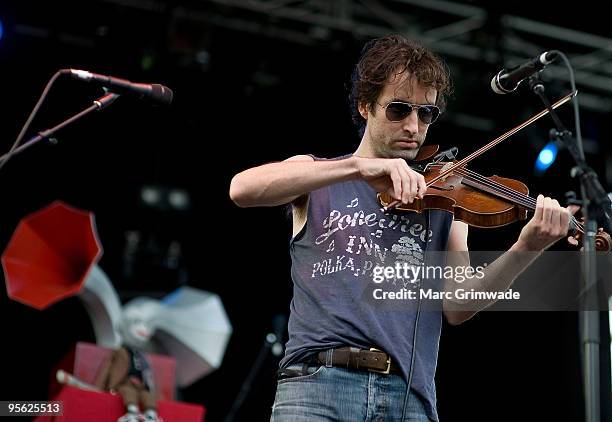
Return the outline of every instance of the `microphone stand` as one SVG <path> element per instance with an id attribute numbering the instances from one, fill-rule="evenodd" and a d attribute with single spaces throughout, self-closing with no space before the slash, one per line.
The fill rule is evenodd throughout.
<path id="1" fill-rule="evenodd" d="M 586 163 L 580 139 L 574 139 L 571 132 L 567 130 L 552 107 L 550 102 L 545 93 L 545 88 L 537 74 L 529 78 L 529 85 L 531 89 L 542 101 L 548 109 L 557 129 L 551 131 L 558 140 L 568 149 L 576 164 L 571 173 L 572 177 L 579 178 L 581 185 L 583 212 L 585 218 L 584 251 L 582 263 L 583 281 L 583 291 L 587 293 L 581 299 L 580 324 L 580 333 L 582 349 L 584 390 L 586 422 L 599 422 L 601 418 L 600 393 L 600 371 L 599 350 L 600 346 L 599 303 L 597 281 L 597 265 L 595 245 L 595 239 L 599 224 L 609 231 L 612 225 L 612 202 L 599 181 L 597 174 Z"/>
<path id="2" fill-rule="evenodd" d="M 80 112 L 67 119 L 61 123 L 49 129 L 41 131 L 38 134 L 22 144 L 11 152 L 0 156 L 0 163 L 2 163 L 18 153 L 23 151 L 44 139 L 48 139 L 53 143 L 58 142 L 51 137 L 54 133 L 91 112 L 97 110 L 103 110 L 113 103 L 120 95 L 113 93 L 108 93 L 94 101 L 92 105 Z"/>
<path id="3" fill-rule="evenodd" d="M 283 352 L 283 346 L 281 342 L 281 335 L 277 333 L 268 333 L 262 346 L 252 367 L 242 385 L 240 392 L 234 401 L 230 410 L 226 416 L 223 422 L 233 422 L 235 419 L 244 401 L 250 392 L 254 381 L 257 375 L 261 369 L 270 351 L 274 356 L 279 357 Z"/>

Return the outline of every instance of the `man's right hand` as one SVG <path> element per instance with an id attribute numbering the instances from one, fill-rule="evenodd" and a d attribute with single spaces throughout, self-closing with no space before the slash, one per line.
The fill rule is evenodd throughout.
<path id="1" fill-rule="evenodd" d="M 423 198 L 427 188 L 424 176 L 409 167 L 406 161 L 400 158 L 395 159 L 385 158 L 365 158 L 355 156 L 356 164 L 360 178 L 368 183 L 378 192 L 387 194 L 405 204 L 413 202 L 415 198 Z"/>

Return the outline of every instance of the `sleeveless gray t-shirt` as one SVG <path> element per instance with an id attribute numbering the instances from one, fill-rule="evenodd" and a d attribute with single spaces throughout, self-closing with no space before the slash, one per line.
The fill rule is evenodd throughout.
<path id="1" fill-rule="evenodd" d="M 290 241 L 291 273 L 294 286 L 288 326 L 289 338 L 280 367 L 284 368 L 294 363 L 306 361 L 318 351 L 346 346 L 368 349 L 372 347 L 385 351 L 400 365 L 403 376 L 408 379 L 412 370 L 411 387 L 424 401 L 429 417 L 437 421 L 435 385 L 434 381 L 442 316 L 440 310 L 422 309 L 419 299 L 395 299 L 383 298 L 383 292 L 415 291 L 417 298 L 419 283 L 393 277 L 381 280 L 381 272 L 375 277 L 376 267 L 395 267 L 397 263 L 417 266 L 434 264 L 426 256 L 426 252 L 446 250 L 452 218 L 450 213 L 434 210 L 420 213 L 412 212 L 383 214 L 375 190 L 365 182 L 358 180 L 334 184 L 311 192 L 309 197 L 306 226 Z M 413 344 L 415 348 L 414 365 L 411 369 Z"/>

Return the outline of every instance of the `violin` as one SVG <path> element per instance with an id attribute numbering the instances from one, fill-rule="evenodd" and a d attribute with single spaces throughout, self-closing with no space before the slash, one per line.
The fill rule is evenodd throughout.
<path id="1" fill-rule="evenodd" d="M 536 199 L 530 196 L 528 187 L 520 181 L 498 176 L 484 176 L 467 168 L 466 164 L 474 158 L 496 145 L 523 127 L 545 114 L 545 110 L 518 127 L 496 139 L 460 161 L 443 161 L 444 158 L 451 158 L 448 152 L 436 155 L 439 149 L 437 145 L 423 146 L 411 167 L 423 175 L 428 189 L 423 199 L 415 198 L 412 204 L 402 204 L 386 193 L 379 193 L 378 197 L 384 212 L 391 210 L 421 212 L 428 209 L 438 209 L 452 213 L 455 219 L 474 227 L 489 228 L 501 227 L 519 220 L 525 220 L 529 210 L 534 211 L 536 207 Z M 609 251 L 612 244 L 611 235 L 598 228 L 595 245 L 598 251 Z M 570 227 L 574 232 L 573 237 L 579 242 L 584 234 L 584 223 L 572 216 L 570 220 Z M 571 98 L 572 93 L 552 106 L 560 105 Z M 429 164 L 418 164 L 431 159 L 436 156 Z"/>

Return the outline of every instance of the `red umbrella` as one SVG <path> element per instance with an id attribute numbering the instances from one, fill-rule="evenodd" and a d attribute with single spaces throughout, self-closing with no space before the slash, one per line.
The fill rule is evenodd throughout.
<path id="1" fill-rule="evenodd" d="M 28 216 L 21 220 L 1 258 L 8 296 L 12 299 L 41 310 L 62 299 L 79 293 L 90 271 L 102 255 L 102 248 L 96 233 L 94 217 L 92 213 L 71 207 L 60 201 L 56 201 L 48 206 Z"/>

